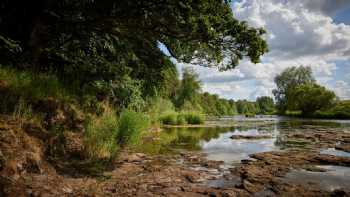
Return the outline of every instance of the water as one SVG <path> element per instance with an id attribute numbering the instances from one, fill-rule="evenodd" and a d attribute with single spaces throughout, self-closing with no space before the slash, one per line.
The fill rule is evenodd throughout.
<path id="1" fill-rule="evenodd" d="M 232 131 L 230 130 L 227 132 L 220 134 L 217 139 L 212 139 L 209 141 L 202 140 L 199 142 L 201 147 L 201 151 L 207 154 L 208 159 L 213 160 L 224 161 L 225 165 L 228 166 L 239 162 L 244 159 L 248 159 L 250 154 L 261 152 L 271 151 L 280 149 L 275 145 L 276 139 L 276 132 L 277 134 L 276 126 L 271 130 L 260 130 L 253 128 L 245 130 L 241 130 L 241 128 L 237 128 Z M 234 140 L 230 138 L 233 135 L 243 135 L 250 136 L 265 135 L 267 134 L 271 134 L 273 138 L 269 139 L 247 140 Z"/>
<path id="2" fill-rule="evenodd" d="M 163 154 L 180 150 L 197 151 L 207 154 L 208 159 L 213 160 L 223 161 L 226 167 L 234 165 L 245 159 L 249 159 L 249 155 L 262 152 L 282 150 L 286 148 L 291 148 L 296 147 L 300 148 L 307 147 L 307 142 L 300 141 L 296 142 L 286 141 L 281 134 L 296 131 L 311 132 L 315 129 L 320 130 L 335 129 L 350 128 L 350 121 L 340 121 L 334 120 L 328 121 L 322 120 L 318 121 L 311 119 L 294 119 L 272 116 L 265 118 L 245 118 L 251 120 L 244 122 L 244 117 L 235 118 L 240 120 L 238 126 L 233 127 L 195 128 L 170 128 L 166 129 L 160 133 L 159 139 L 155 142 L 145 144 L 141 147 L 148 152 L 156 154 Z M 231 139 L 231 135 L 244 135 L 248 136 L 265 135 L 270 135 L 272 138 L 254 140 L 250 139 Z M 328 150 L 323 150 L 323 153 L 347 155 L 344 151 Z M 232 118 L 226 117 L 222 121 L 226 126 L 228 121 L 234 122 Z M 273 119 L 273 121 L 266 121 L 266 119 Z M 220 121 L 215 123 L 220 124 Z"/>
<path id="3" fill-rule="evenodd" d="M 283 150 L 287 148 L 308 148 L 308 140 L 293 141 L 283 138 L 284 134 L 297 131 L 306 132 L 321 131 L 327 131 L 331 129 L 336 129 L 340 131 L 346 130 L 350 130 L 350 121 L 325 120 L 299 119 L 293 119 L 280 117 L 254 118 L 249 118 L 239 117 L 235 119 L 227 117 L 220 121 L 216 121 L 215 124 L 232 125 L 237 122 L 239 126 L 210 128 L 169 128 L 159 133 L 158 141 L 142 145 L 142 149 L 155 154 L 167 154 L 183 150 L 190 151 L 195 151 L 206 154 L 209 160 L 224 161 L 223 170 L 224 173 L 237 164 L 246 159 L 250 159 L 249 155 L 262 152 Z M 311 182 L 315 182 L 330 190 L 345 187 L 350 187 L 350 168 L 338 166 L 319 166 L 328 170 L 325 172 L 311 172 L 303 170 L 294 170 L 287 174 L 283 181 L 305 184 Z M 230 180 L 223 178 L 206 181 L 204 184 L 214 187 L 228 188 L 233 187 L 240 182 L 239 176 L 234 179 Z M 321 150 L 320 154 L 328 154 L 338 156 L 350 157 L 350 153 L 329 148 Z M 272 138 L 260 139 L 231 139 L 232 135 L 256 136 L 263 135 L 268 135 Z"/>
<path id="4" fill-rule="evenodd" d="M 328 166 L 316 166 L 318 167 L 327 170 L 326 172 L 312 172 L 304 170 L 293 170 L 286 175 L 282 180 L 283 181 L 290 183 L 306 185 L 310 185 L 311 187 L 314 183 L 315 184 L 322 188 L 326 190 L 331 191 L 338 189 L 345 189 L 350 188 L 350 168 L 348 167 L 336 166 L 330 165 L 326 165 Z"/>
<path id="5" fill-rule="evenodd" d="M 327 148 L 329 149 L 324 149 L 320 151 L 320 154 L 326 154 L 335 156 L 346 157 L 350 157 L 350 153 L 348 152 L 343 151 L 339 150 L 337 150 L 334 148 Z"/>

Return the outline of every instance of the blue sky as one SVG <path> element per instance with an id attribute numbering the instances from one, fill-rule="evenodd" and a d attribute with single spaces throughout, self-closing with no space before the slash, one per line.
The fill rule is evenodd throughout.
<path id="1" fill-rule="evenodd" d="M 273 80 L 276 75 L 283 71 L 286 67 L 303 65 L 311 67 L 318 82 L 330 89 L 334 90 L 340 99 L 350 99 L 350 0 L 248 0 L 237 0 L 232 3 L 232 7 L 234 15 L 237 19 L 247 21 L 251 26 L 258 27 L 262 27 L 267 30 L 266 39 L 269 45 L 270 52 L 262 57 L 262 63 L 257 64 L 253 64 L 246 60 L 242 61 L 236 69 L 225 72 L 220 72 L 213 68 L 206 68 L 192 65 L 177 63 L 179 70 L 183 67 L 192 66 L 198 72 L 203 85 L 203 91 L 214 93 L 226 98 L 255 100 L 256 97 L 265 95 L 272 96 L 271 92 L 275 87 Z"/>
<path id="2" fill-rule="evenodd" d="M 333 17 L 333 19 L 334 19 L 336 23 L 344 23 L 350 25 L 350 7 L 348 8 L 346 8 L 337 12 Z"/>

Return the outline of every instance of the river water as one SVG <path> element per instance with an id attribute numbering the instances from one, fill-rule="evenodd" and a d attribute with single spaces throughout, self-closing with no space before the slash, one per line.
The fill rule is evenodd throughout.
<path id="1" fill-rule="evenodd" d="M 304 119 L 295 119 L 272 116 L 255 118 L 245 118 L 241 116 L 237 117 L 226 117 L 214 123 L 217 125 L 225 125 L 234 123 L 235 126 L 229 127 L 193 128 L 168 128 L 161 132 L 157 143 L 152 143 L 144 146 L 148 151 L 157 154 L 162 154 L 180 151 L 184 150 L 189 151 L 195 151 L 206 154 L 209 160 L 224 161 L 223 169 L 231 168 L 240 163 L 241 160 L 248 159 L 250 154 L 271 151 L 282 151 L 287 148 L 302 148 L 308 145 L 301 142 L 295 143 L 285 143 L 282 134 L 298 131 L 311 132 L 315 129 L 326 131 L 330 129 L 336 129 L 350 132 L 350 120 L 326 120 Z M 330 166 L 323 166 L 329 169 L 327 173 L 319 172 L 293 171 L 286 176 L 286 181 L 303 181 L 313 180 L 320 181 L 320 184 L 332 188 L 336 188 L 344 185 L 344 180 L 349 186 L 350 180 L 350 168 L 346 167 Z M 350 153 L 329 148 L 321 150 L 321 154 L 328 154 L 338 156 L 350 157 Z M 249 136 L 271 136 L 270 138 L 258 139 L 230 139 L 232 135 Z M 214 185 L 218 185 L 215 181 Z"/>

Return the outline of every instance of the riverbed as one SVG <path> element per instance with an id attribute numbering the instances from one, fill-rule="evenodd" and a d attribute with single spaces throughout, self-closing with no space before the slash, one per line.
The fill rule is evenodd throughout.
<path id="1" fill-rule="evenodd" d="M 279 180 L 284 187 L 287 183 L 291 188 L 311 184 L 315 191 L 322 190 L 329 192 L 336 192 L 343 189 L 350 189 L 350 163 L 339 162 L 340 165 L 318 165 L 317 157 L 322 156 L 329 163 L 330 157 L 342 158 L 350 160 L 350 153 L 336 148 L 340 145 L 348 145 L 350 141 L 347 137 L 350 136 L 350 120 L 332 120 L 300 119 L 286 118 L 274 116 L 251 118 L 237 117 L 226 117 L 220 120 L 216 120 L 215 124 L 219 125 L 218 127 L 184 128 L 165 128 L 161 133 L 157 142 L 145 146 L 155 154 L 174 154 L 186 151 L 205 155 L 205 159 L 224 162 L 220 165 L 221 176 L 214 180 L 205 181 L 204 184 L 217 188 L 247 187 L 248 191 L 251 187 L 254 194 L 254 189 L 261 188 L 266 188 L 265 182 L 256 181 L 258 186 L 244 186 L 249 184 L 254 185 L 254 179 L 250 180 L 250 176 L 245 180 L 241 180 L 242 172 L 247 173 L 254 168 L 259 167 L 264 168 L 264 164 L 258 163 L 262 160 L 269 160 L 269 157 L 281 157 L 282 163 L 267 163 L 266 166 L 281 168 L 277 173 L 282 172 L 280 176 L 272 176 L 268 182 Z M 295 156 L 298 163 L 292 163 L 295 161 L 288 161 L 288 154 Z M 269 196 L 272 191 L 268 191 L 262 190 L 262 196 Z M 254 155 L 265 154 L 264 158 L 254 157 Z M 269 176 L 272 170 L 260 176 Z M 310 162 L 307 158 L 303 160 L 305 155 L 310 155 Z M 224 125 L 235 125 L 220 127 L 220 122 Z M 281 153 L 286 153 L 286 155 L 280 156 Z"/>

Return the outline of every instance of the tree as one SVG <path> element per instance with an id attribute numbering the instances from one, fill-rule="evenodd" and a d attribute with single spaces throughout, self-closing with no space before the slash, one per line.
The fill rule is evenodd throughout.
<path id="1" fill-rule="evenodd" d="M 199 94 L 201 90 L 201 83 L 199 79 L 198 74 L 192 69 L 194 68 L 184 68 L 183 71 L 182 79 L 180 83 L 180 86 L 178 91 L 178 95 L 176 103 L 176 107 L 181 108 L 186 102 L 186 101 L 192 103 L 192 105 L 196 105 L 198 103 L 199 95 Z M 189 105 L 187 102 L 187 107 Z"/>
<path id="2" fill-rule="evenodd" d="M 277 88 L 273 90 L 273 94 L 274 94 L 277 106 L 280 112 L 284 113 L 287 109 L 287 106 L 291 106 L 293 104 L 293 100 L 290 99 L 291 94 L 292 94 L 297 86 L 311 83 L 311 84 L 315 83 L 315 80 L 312 74 L 312 71 L 310 67 L 307 67 L 301 66 L 299 67 L 291 67 L 286 69 L 280 74 L 276 76 L 274 80 L 276 84 Z"/>
<path id="3" fill-rule="evenodd" d="M 291 93 L 291 100 L 293 100 L 293 104 L 290 106 L 288 106 L 288 109 L 297 110 L 301 110 L 303 115 L 305 116 L 309 116 L 314 114 L 317 110 L 328 109 L 335 103 L 335 100 L 336 96 L 334 92 L 326 89 L 326 88 L 317 84 L 309 83 L 307 84 L 303 84 L 296 87 L 293 93 Z"/>
<path id="4" fill-rule="evenodd" d="M 70 85 L 74 82 L 78 87 L 90 85 L 101 82 L 122 83 L 125 75 L 143 82 L 143 93 L 153 92 L 154 87 L 158 88 L 163 79 L 162 69 L 169 66 L 169 58 L 159 49 L 158 44 L 163 43 L 168 50 L 171 57 L 175 57 L 180 62 L 193 63 L 205 66 L 217 66 L 222 70 L 234 68 L 245 56 L 255 63 L 259 62 L 259 57 L 268 51 L 266 42 L 262 38 L 264 30 L 250 27 L 244 22 L 240 22 L 234 18 L 228 1 L 218 0 L 200 0 L 196 1 L 182 0 L 150 0 L 146 1 L 114 0 L 74 0 L 70 1 L 52 0 L 39 0 L 34 2 L 15 0 L 5 0 L 0 2 L 0 43 L 5 42 L 8 46 L 0 47 L 0 63 L 13 62 L 13 66 L 43 72 L 53 72 L 63 81 Z"/>
<path id="5" fill-rule="evenodd" d="M 260 113 L 266 114 L 271 113 L 275 110 L 274 102 L 272 98 L 267 96 L 261 96 L 263 97 L 258 97 L 256 101 L 260 109 Z"/>

